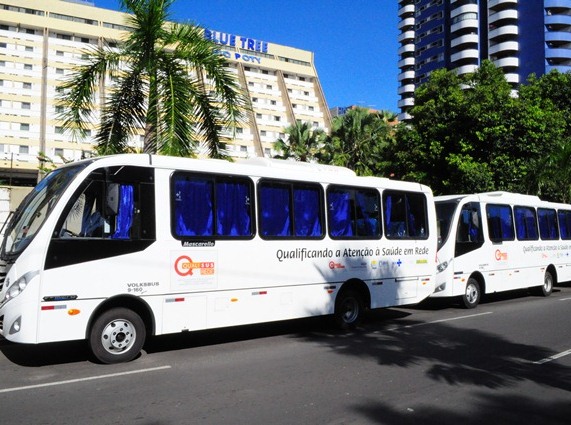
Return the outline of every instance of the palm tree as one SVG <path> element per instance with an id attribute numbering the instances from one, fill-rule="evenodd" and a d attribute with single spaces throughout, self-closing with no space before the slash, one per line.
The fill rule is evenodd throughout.
<path id="1" fill-rule="evenodd" d="M 128 139 L 144 130 L 144 152 L 180 156 L 195 156 L 200 146 L 212 157 L 222 157 L 220 129 L 235 128 L 242 119 L 248 103 L 235 78 L 229 71 L 225 59 L 216 53 L 216 45 L 203 37 L 202 29 L 194 25 L 174 23 L 169 18 L 169 9 L 175 0 L 120 0 L 121 8 L 129 13 L 126 24 L 131 30 L 118 48 L 111 48 L 108 44 L 86 51 L 87 62 L 76 68 L 72 76 L 64 82 L 60 103 L 64 111 L 61 116 L 64 128 L 72 131 L 75 136 L 84 136 L 87 124 L 93 117 L 95 106 L 93 101 L 98 91 L 104 96 L 101 102 L 99 127 L 96 138 L 98 154 L 129 152 Z"/>
<path id="2" fill-rule="evenodd" d="M 284 131 L 288 138 L 278 138 L 274 144 L 274 150 L 281 152 L 281 154 L 275 156 L 275 158 L 284 159 L 294 159 L 301 162 L 310 162 L 315 160 L 315 156 L 322 145 L 326 136 L 323 130 L 318 128 L 314 128 L 311 123 L 296 121 L 296 123 L 286 128 Z"/>
<path id="3" fill-rule="evenodd" d="M 392 138 L 393 132 L 391 125 L 395 122 L 396 114 L 386 111 L 373 111 L 360 107 L 349 110 L 346 114 L 333 118 L 331 134 L 318 155 L 320 162 L 347 167 L 353 170 L 359 175 L 376 175 L 383 172 L 387 165 L 384 159 L 384 151 Z"/>

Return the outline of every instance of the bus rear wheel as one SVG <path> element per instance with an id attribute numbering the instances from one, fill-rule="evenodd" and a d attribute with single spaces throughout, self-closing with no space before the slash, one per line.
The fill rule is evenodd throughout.
<path id="1" fill-rule="evenodd" d="M 344 290 L 338 294 L 335 304 L 334 318 L 337 324 L 341 329 L 346 330 L 355 328 L 361 322 L 364 311 L 364 304 L 363 299 L 359 293 L 353 290 Z"/>
<path id="2" fill-rule="evenodd" d="M 103 363 L 108 364 L 126 362 L 130 361 L 138 355 L 143 346 L 146 336 L 146 331 L 144 323 L 140 316 L 132 310 L 124 308 L 113 308 L 100 315 L 94 322 L 89 335 L 89 344 L 91 351 L 97 360 Z"/>
<path id="3" fill-rule="evenodd" d="M 470 309 L 475 308 L 479 304 L 481 296 L 481 291 L 480 286 L 477 280 L 473 278 L 469 278 L 466 286 L 464 295 L 462 297 L 463 303 L 466 308 Z"/>
<path id="4" fill-rule="evenodd" d="M 554 279 L 552 274 L 548 271 L 546 271 L 544 278 L 544 283 L 542 286 L 538 287 L 538 294 L 542 296 L 548 296 L 552 293 L 554 284 Z"/>

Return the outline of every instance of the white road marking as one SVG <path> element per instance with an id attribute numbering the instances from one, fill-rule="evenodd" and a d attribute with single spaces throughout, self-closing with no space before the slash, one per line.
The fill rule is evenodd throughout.
<path id="1" fill-rule="evenodd" d="M 48 387 L 82 382 L 101 379 L 111 378 L 128 375 L 142 373 L 152 372 L 171 368 L 171 366 L 162 366 L 160 367 L 136 370 L 119 373 L 95 376 L 81 378 L 69 380 L 61 381 L 50 382 L 41 384 L 18 387 L 8 388 L 4 389 L 0 389 L 0 393 L 6 393 L 18 391 Z"/>
<path id="2" fill-rule="evenodd" d="M 533 362 L 533 364 L 537 364 L 538 365 L 547 363 L 565 356 L 570 355 L 571 355 L 571 349 L 566 351 L 565 351 L 546 358 L 542 359 L 538 361 Z"/>

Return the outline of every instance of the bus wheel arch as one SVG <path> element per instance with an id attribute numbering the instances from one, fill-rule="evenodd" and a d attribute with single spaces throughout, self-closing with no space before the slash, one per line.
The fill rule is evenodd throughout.
<path id="1" fill-rule="evenodd" d="M 337 326 L 344 330 L 352 329 L 359 325 L 366 311 L 370 308 L 371 302 L 370 292 L 367 286 L 363 281 L 356 279 L 351 279 L 343 284 L 335 297 L 334 314 L 334 318 Z"/>
<path id="2" fill-rule="evenodd" d="M 147 304 L 138 298 L 130 296 L 120 296 L 109 299 L 100 305 L 93 314 L 87 327 L 86 336 L 90 350 L 98 361 L 105 364 L 127 362 L 138 356 L 148 335 L 154 335 L 154 323 L 151 311 Z"/>
<path id="3" fill-rule="evenodd" d="M 464 307 L 470 309 L 474 308 L 480 303 L 482 296 L 485 292 L 485 281 L 482 275 L 478 273 L 473 273 L 469 278 L 465 286 L 463 295 L 461 297 Z"/>

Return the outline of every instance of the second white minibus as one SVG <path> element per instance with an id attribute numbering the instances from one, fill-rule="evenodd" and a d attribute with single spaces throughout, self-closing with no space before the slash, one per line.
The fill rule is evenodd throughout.
<path id="1" fill-rule="evenodd" d="M 504 192 L 489 192 L 480 194 L 439 196 L 435 197 L 439 233 L 436 284 L 435 291 L 432 297 L 459 297 L 467 309 L 476 307 L 484 294 L 531 287 L 539 294 L 549 296 L 555 283 L 571 280 L 571 205 L 559 204 L 542 201 L 536 196 Z"/>

